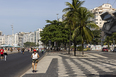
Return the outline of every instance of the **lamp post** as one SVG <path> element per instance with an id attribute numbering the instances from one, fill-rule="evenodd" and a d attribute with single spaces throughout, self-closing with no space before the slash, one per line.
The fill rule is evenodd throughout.
<path id="1" fill-rule="evenodd" d="M 11 25 L 12 31 L 12 46 L 13 44 L 13 25 Z"/>
<path id="2" fill-rule="evenodd" d="M 58 15 L 60 14 L 56 14 L 57 16 L 57 22 L 58 20 Z"/>

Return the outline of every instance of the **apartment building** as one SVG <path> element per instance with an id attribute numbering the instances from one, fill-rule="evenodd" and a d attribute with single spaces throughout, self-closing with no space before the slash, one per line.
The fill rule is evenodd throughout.
<path id="1" fill-rule="evenodd" d="M 35 42 L 34 37 L 35 37 L 34 32 L 26 32 L 28 33 L 24 33 L 23 38 L 23 43 L 30 42 Z"/>
<path id="2" fill-rule="evenodd" d="M 100 16 L 102 13 L 107 12 L 112 12 L 116 10 L 116 9 L 112 8 L 112 5 L 107 3 L 108 4 L 104 4 L 91 10 L 90 10 L 94 15 L 94 19 L 93 20 L 100 28 L 101 29 L 102 28 L 105 21 L 102 20 Z"/>
<path id="3" fill-rule="evenodd" d="M 34 32 L 35 36 L 35 43 L 40 45 L 44 44 L 39 40 L 41 39 L 40 34 L 40 32 L 43 30 L 39 28 L 40 29 L 38 29 Z"/>

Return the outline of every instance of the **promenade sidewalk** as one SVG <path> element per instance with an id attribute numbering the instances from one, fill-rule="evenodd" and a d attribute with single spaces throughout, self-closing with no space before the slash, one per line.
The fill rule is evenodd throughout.
<path id="1" fill-rule="evenodd" d="M 85 55 L 83 58 L 79 52 L 77 56 L 73 56 L 73 53 L 70 54 L 72 55 L 69 55 L 65 52 L 49 52 L 51 53 L 47 53 L 46 56 L 45 56 L 39 61 L 37 69 L 37 72 L 35 73 L 32 72 L 32 68 L 31 68 L 20 77 L 116 77 L 116 60 L 114 60 L 108 59 L 108 57 L 100 55 L 101 54 L 89 53 L 85 53 Z M 110 64 L 109 62 L 110 60 Z"/>

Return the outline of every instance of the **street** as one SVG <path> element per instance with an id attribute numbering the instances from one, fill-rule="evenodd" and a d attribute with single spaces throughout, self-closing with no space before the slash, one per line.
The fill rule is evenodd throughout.
<path id="1" fill-rule="evenodd" d="M 0 61 L 0 77 L 20 77 L 20 75 L 21 75 L 27 71 L 27 70 L 31 68 L 31 61 L 32 63 L 31 57 L 31 53 L 27 52 L 25 52 L 24 55 L 21 53 L 19 53 L 9 54 L 7 58 L 7 61 L 1 60 Z M 42 56 L 41 52 L 39 55 Z"/>
<path id="2" fill-rule="evenodd" d="M 17 53 L 8 55 L 6 63 L 3 59 L 3 61 L 0 61 L 0 77 L 19 77 L 23 74 L 24 74 L 23 77 L 56 77 L 116 77 L 116 53 L 110 52 L 92 51 L 86 51 L 85 53 L 85 57 L 80 57 L 77 52 L 77 56 L 67 55 L 66 52 L 51 52 L 46 55 L 38 64 L 38 69 L 37 73 L 32 73 L 31 64 L 31 53 L 27 52 L 26 51 L 24 55 L 21 53 Z M 40 56 L 42 55 L 40 52 Z M 43 66 L 44 68 L 44 69 L 42 68 Z M 73 53 L 72 51 L 71 53 Z"/>

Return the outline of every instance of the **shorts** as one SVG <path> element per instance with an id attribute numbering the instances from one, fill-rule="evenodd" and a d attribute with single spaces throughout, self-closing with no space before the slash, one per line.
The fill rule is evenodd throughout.
<path id="1" fill-rule="evenodd" d="M 4 56 L 4 54 L 1 54 L 1 56 Z"/>
<path id="2" fill-rule="evenodd" d="M 7 55 L 7 53 L 4 53 L 4 55 Z"/>
<path id="3" fill-rule="evenodd" d="M 32 59 L 32 63 L 38 63 L 38 59 Z"/>

